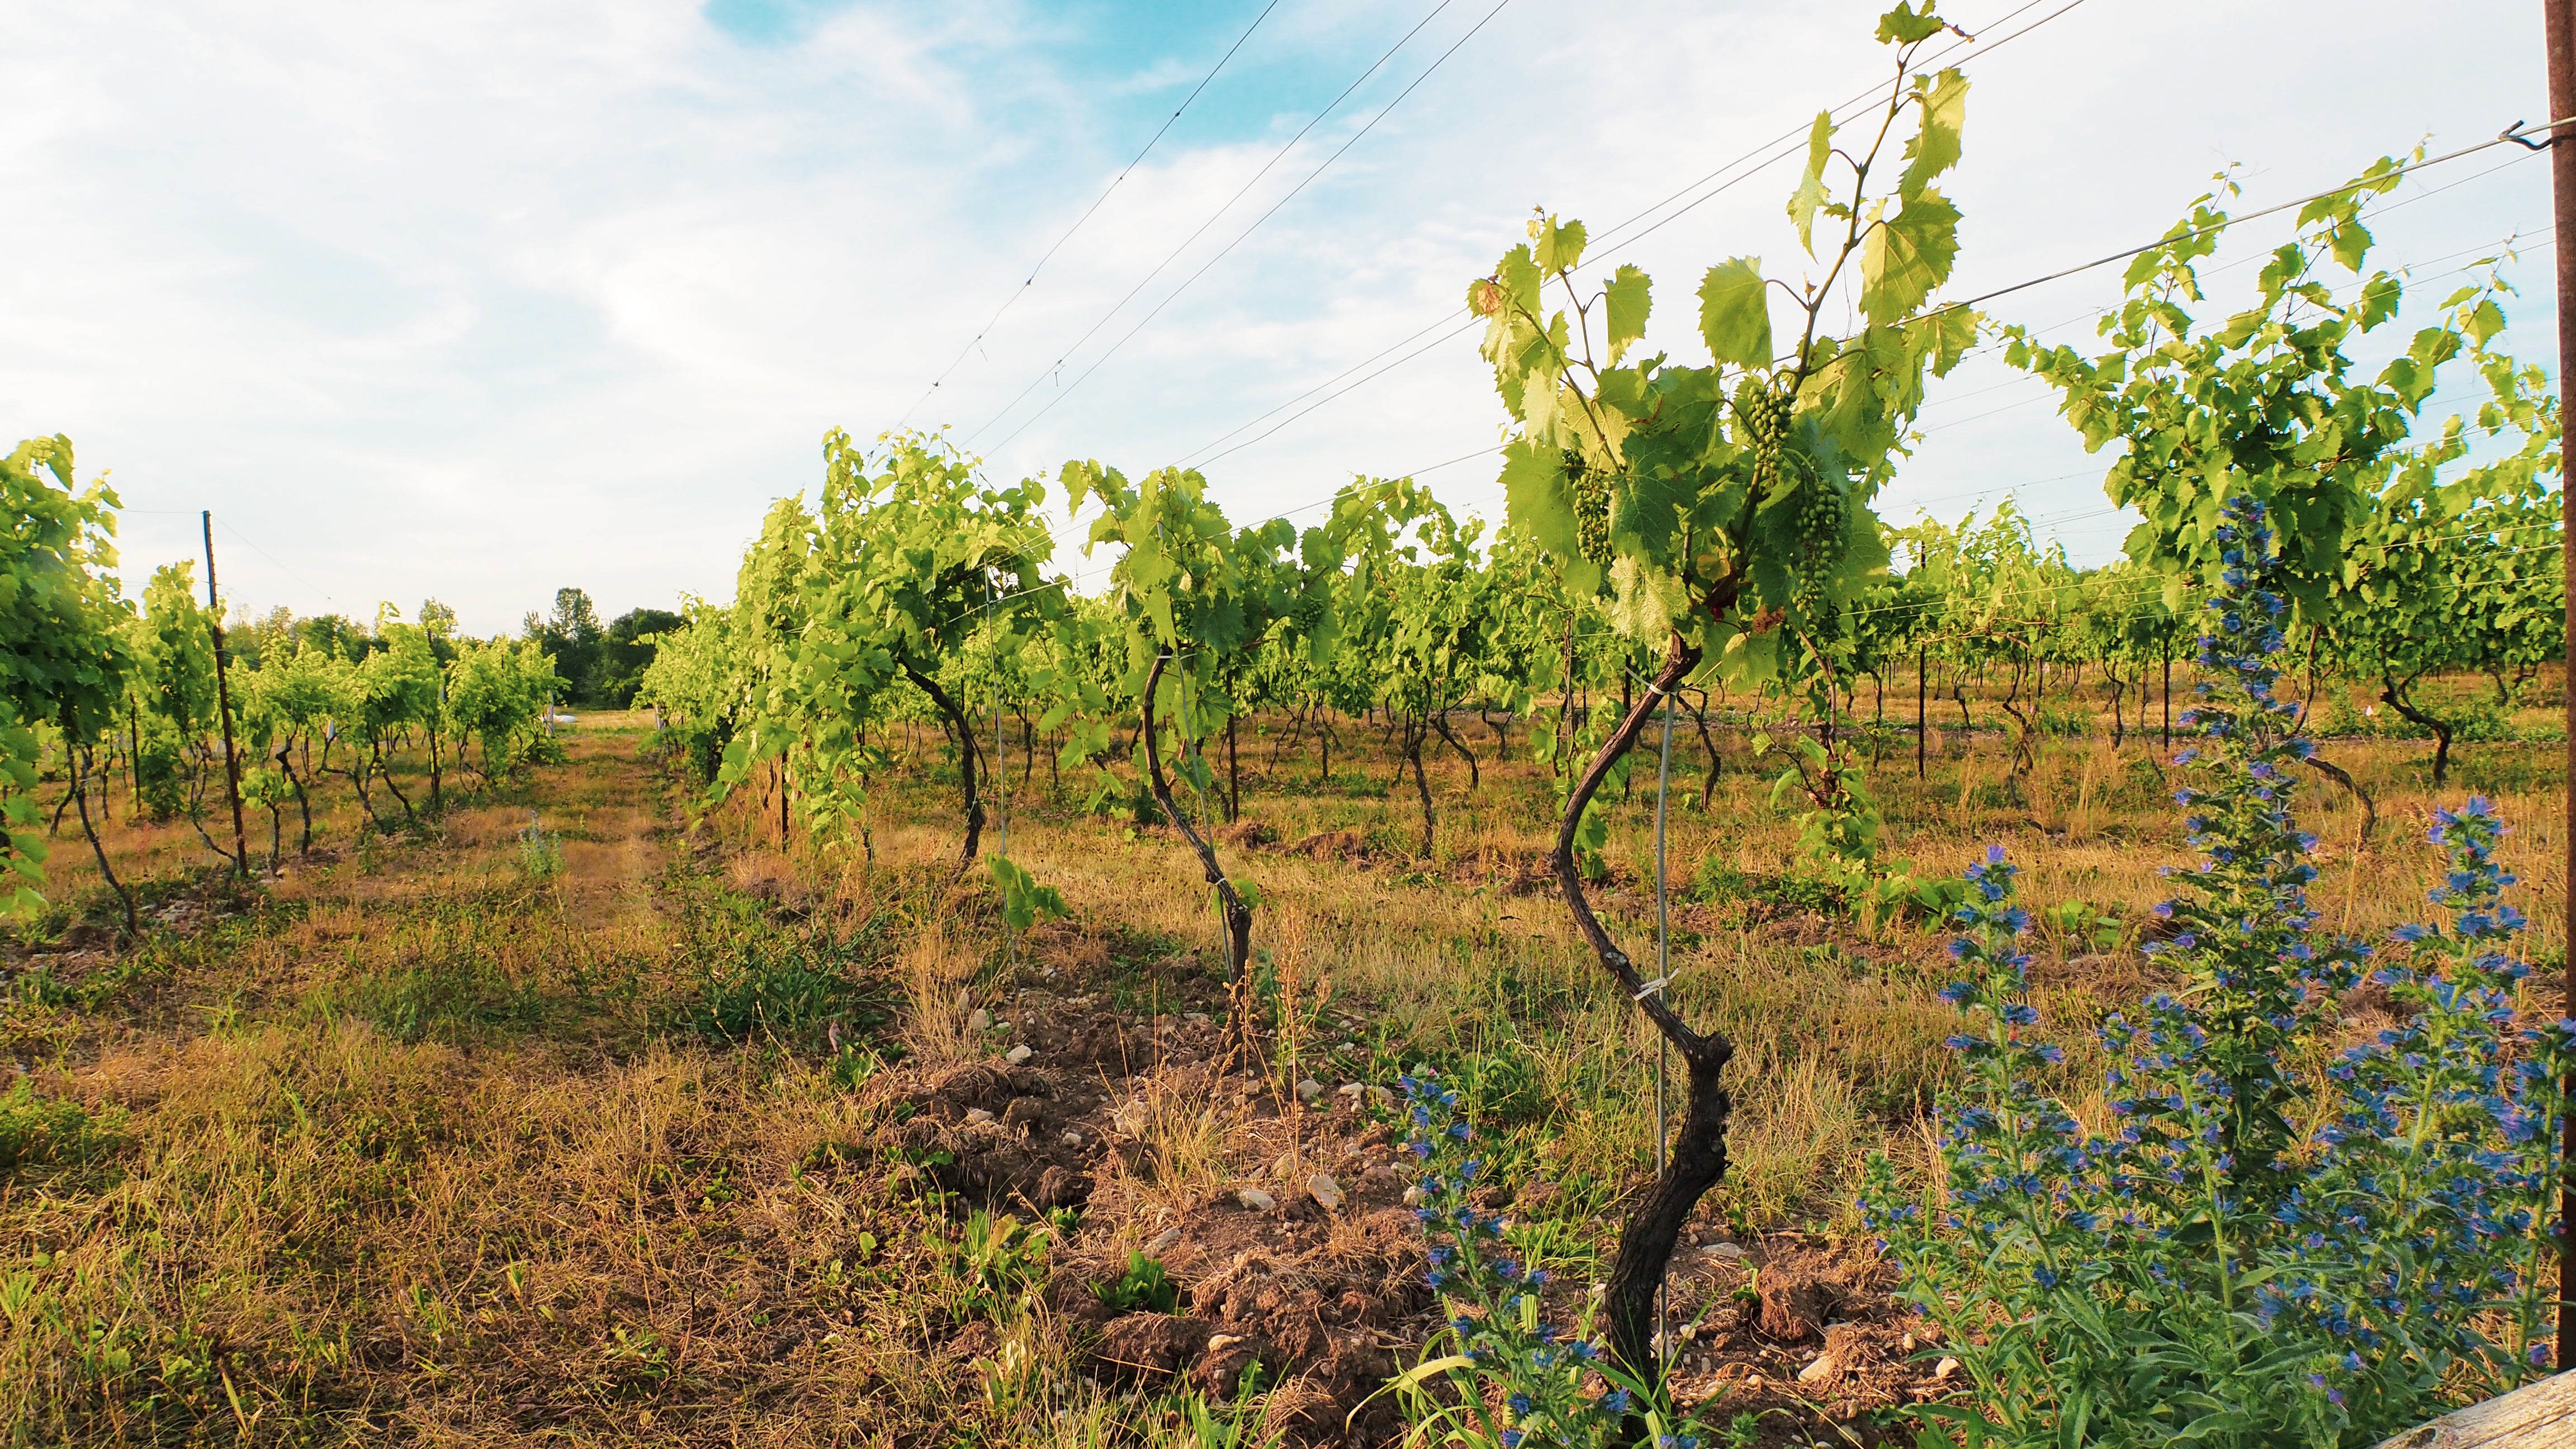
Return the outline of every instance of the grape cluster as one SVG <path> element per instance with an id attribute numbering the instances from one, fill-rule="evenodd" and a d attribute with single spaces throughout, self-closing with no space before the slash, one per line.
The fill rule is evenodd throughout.
<path id="1" fill-rule="evenodd" d="M 1786 447 L 1792 401 L 1748 379 L 1737 390 L 1735 406 L 1753 450 L 1752 480 L 1754 497 L 1765 500 L 1782 484 L 1784 471 L 1792 475 L 1798 583 L 1794 600 L 1803 612 L 1814 614 L 1823 596 L 1824 582 L 1841 555 L 1845 501 L 1841 490 L 1806 466 Z"/>
<path id="2" fill-rule="evenodd" d="M 1791 411 L 1791 402 L 1748 380 L 1738 391 L 1736 405 L 1754 449 L 1753 476 L 1754 494 L 1757 499 L 1766 497 L 1779 478 Z"/>
<path id="3" fill-rule="evenodd" d="M 1825 479 L 1812 476 L 1804 480 L 1796 499 L 1796 524 L 1802 560 L 1809 573 L 1820 575 L 1839 554 L 1844 525 L 1842 493 Z"/>
<path id="4" fill-rule="evenodd" d="M 1580 549 L 1583 556 L 1597 565 L 1606 567 L 1610 561 L 1610 488 L 1608 474 L 1591 468 L 1578 451 L 1569 449 L 1564 451 L 1564 463 L 1573 491 Z"/>

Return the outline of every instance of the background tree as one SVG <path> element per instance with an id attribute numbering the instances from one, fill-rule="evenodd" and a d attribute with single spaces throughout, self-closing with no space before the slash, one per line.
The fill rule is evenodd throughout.
<path id="1" fill-rule="evenodd" d="M 598 665 L 605 635 L 592 600 L 585 591 L 574 586 L 557 589 L 550 613 L 541 615 L 532 610 L 523 621 L 522 636 L 538 642 L 553 662 L 556 674 L 579 690 L 587 687 Z"/>
<path id="2" fill-rule="evenodd" d="M 2379 471 L 2383 478 L 2347 547 L 2347 581 L 2334 595 L 2333 628 L 2357 672 L 2379 682 L 2381 702 L 2435 738 L 2431 782 L 2443 785 L 2459 720 L 2453 708 L 2423 691 L 2428 675 L 2456 672 L 2483 672 L 2496 682 L 2500 705 L 2511 702 L 2507 674 L 2526 676 L 2543 662 L 2564 657 L 2565 573 L 2556 535 L 2560 501 L 2546 480 L 2561 473 L 2559 406 L 2544 374 L 2488 347 L 2505 321 L 2491 282 L 2462 289 L 2450 299 L 2451 323 L 2490 391 L 2474 428 L 2455 414 L 2419 446 L 2387 455 Z M 2483 442 L 2485 458 L 2464 469 L 2451 467 L 2476 455 Z"/>
<path id="3" fill-rule="evenodd" d="M 687 621 L 676 611 L 639 607 L 617 617 L 606 628 L 591 675 L 581 688 L 584 697 L 603 707 L 622 709 L 631 707 L 654 655 L 654 637 L 682 628 Z"/>
<path id="4" fill-rule="evenodd" d="M 802 577 L 804 622 L 788 655 L 792 668 L 769 696 L 752 732 L 729 746 L 725 779 L 737 783 L 755 763 L 799 747 L 810 755 L 822 779 L 846 789 L 854 773 L 842 767 L 867 749 L 859 732 L 888 705 L 887 691 L 900 680 L 927 697 L 956 744 L 964 828 L 959 871 L 974 864 L 986 817 L 980 793 L 981 737 L 963 702 L 939 681 L 940 671 L 980 630 L 1011 629 L 1054 610 L 1057 591 L 1040 586 L 1052 539 L 1038 514 L 1046 492 L 1038 480 L 995 489 L 979 482 L 976 463 L 933 434 L 889 434 L 872 455 L 836 428 L 825 438 L 826 477 L 810 537 L 810 566 Z"/>
<path id="5" fill-rule="evenodd" d="M 2354 341 L 2398 316 L 2402 279 L 2384 270 L 2363 272 L 2373 240 L 2362 218 L 2367 201 L 2398 186 L 2400 162 L 2383 156 L 2347 186 L 2302 208 L 2295 239 L 2276 250 L 2257 278 L 2255 304 L 2205 328 L 2193 310 L 2204 299 L 2196 266 L 2214 250 L 2233 182 L 2198 199 L 2161 245 L 2139 254 L 2126 275 L 2127 300 L 2100 324 L 2111 348 L 2089 359 L 2070 346 L 2042 350 L 2013 328 L 2005 360 L 2047 378 L 2090 448 L 2123 445 L 2105 478 L 2105 495 L 2146 515 L 2127 540 L 2127 555 L 2162 579 L 2168 609 L 2245 565 L 2217 540 L 2233 500 L 2264 502 L 2279 538 L 2283 586 L 2296 606 L 2289 627 L 2324 631 L 2381 684 L 2384 699 L 2434 732 L 2436 781 L 2447 767 L 2450 728 L 2413 695 L 2428 670 L 2480 667 L 2487 619 L 2510 617 L 2526 634 L 2495 657 L 2549 646 L 2542 565 L 2507 569 L 2506 534 L 2539 514 L 2538 478 L 2557 471 L 2554 408 L 2538 375 L 2486 349 L 2505 321 L 2492 281 L 2455 291 L 2438 322 L 2417 329 L 2404 351 L 2366 378 L 2349 353 Z M 2444 367 L 2467 351 L 2490 385 L 2479 426 L 2492 437 L 2519 439 L 2503 459 L 2440 484 L 2434 470 L 2465 455 L 2466 441 L 2456 421 L 2412 452 L 2405 448 Z M 2512 596 L 2489 601 L 2461 587 L 2479 580 Z M 2340 290 L 2322 278 L 2332 268 L 2355 278 Z M 2427 550 L 2455 543 L 2467 551 L 2442 558 Z"/>

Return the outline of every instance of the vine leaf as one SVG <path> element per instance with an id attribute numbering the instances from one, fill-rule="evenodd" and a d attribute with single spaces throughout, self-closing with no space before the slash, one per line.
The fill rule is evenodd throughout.
<path id="1" fill-rule="evenodd" d="M 1936 190 L 1928 189 L 1907 199 L 1897 215 L 1874 224 L 1863 250 L 1861 299 L 1864 313 L 1874 325 L 1896 322 L 1911 314 L 1949 275 L 1957 250 L 1958 209 Z"/>
<path id="2" fill-rule="evenodd" d="M 1621 553 L 1610 569 L 1614 598 L 1608 614 L 1613 627 L 1629 638 L 1659 642 L 1688 606 L 1688 592 L 1681 580 L 1661 570 L 1649 568 L 1633 553 Z"/>
<path id="3" fill-rule="evenodd" d="M 1954 67 L 1918 84 L 1922 129 L 1906 146 L 1910 163 L 1899 183 L 1899 194 L 1910 201 L 1924 193 L 1933 179 L 1959 162 L 1969 81 Z"/>
<path id="4" fill-rule="evenodd" d="M 1528 530 L 1540 545 L 1565 563 L 1570 582 L 1584 575 L 1584 581 L 1576 584 L 1578 593 L 1587 592 L 1598 577 L 1582 554 L 1572 491 L 1567 477 L 1562 453 L 1537 442 L 1519 439 L 1505 446 L 1501 480 L 1506 494 L 1507 516 L 1516 527 Z"/>
<path id="5" fill-rule="evenodd" d="M 1533 260 L 1541 275 L 1551 275 L 1571 269 L 1579 264 L 1587 242 L 1587 231 L 1580 221 L 1556 222 L 1553 217 L 1532 223 Z"/>
<path id="6" fill-rule="evenodd" d="M 1767 366 L 1773 361 L 1773 343 L 1764 282 L 1758 258 L 1738 257 L 1710 267 L 1699 290 L 1702 335 L 1717 361 L 1751 368 Z"/>
<path id="7" fill-rule="evenodd" d="M 1830 111 L 1819 111 L 1810 132 L 1807 163 L 1799 184 L 1788 204 L 1788 214 L 1797 226 L 1802 247 L 1813 257 L 1812 225 L 1814 216 L 1828 198 L 1821 180 L 1830 155 L 1834 128 Z"/>
<path id="8" fill-rule="evenodd" d="M 1612 365 L 1616 367 L 1630 345 L 1642 338 L 1651 307 L 1651 285 L 1647 273 L 1633 265 L 1621 265 L 1606 287 L 1608 355 Z"/>
<path id="9" fill-rule="evenodd" d="M 1881 17 L 1876 34 L 1881 43 L 1910 45 L 1927 39 L 1941 30 L 1945 24 L 1935 12 L 1932 0 L 1924 0 L 1919 15 L 1910 3 L 1901 3 Z"/>

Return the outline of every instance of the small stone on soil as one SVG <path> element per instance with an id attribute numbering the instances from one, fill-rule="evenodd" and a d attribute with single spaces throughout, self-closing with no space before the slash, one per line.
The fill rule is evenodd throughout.
<path id="1" fill-rule="evenodd" d="M 1159 1255 L 1177 1244 L 1183 1236 L 1183 1230 L 1176 1226 L 1164 1231 L 1149 1243 L 1146 1250 L 1149 1255 Z"/>
<path id="2" fill-rule="evenodd" d="M 1708 1254 L 1728 1261 L 1741 1260 L 1744 1256 L 1744 1250 L 1738 1245 L 1731 1243 L 1719 1243 L 1704 1249 Z"/>
<path id="3" fill-rule="evenodd" d="M 995 1114 L 984 1108 L 969 1108 L 965 1114 L 964 1120 L 969 1125 L 978 1125 L 995 1121 Z"/>
<path id="4" fill-rule="evenodd" d="M 1960 1366 L 1959 1361 L 1952 1357 L 1942 1357 L 1935 1366 L 1933 1377 L 1937 1380 L 1945 1380 L 1958 1370 Z"/>
<path id="5" fill-rule="evenodd" d="M 1320 1099 L 1324 1094 L 1325 1089 L 1319 1081 L 1309 1078 L 1297 1082 L 1295 1090 L 1300 1101 L 1310 1104 Z"/>
<path id="6" fill-rule="evenodd" d="M 1337 1210 L 1342 1204 L 1345 1196 L 1332 1174 L 1319 1172 L 1308 1178 L 1307 1187 L 1318 1203 L 1328 1210 Z"/>
<path id="7" fill-rule="evenodd" d="M 1023 1065 L 1034 1056 L 1034 1051 L 1029 1046 L 1024 1044 L 1013 1047 L 1005 1056 L 1005 1061 L 1014 1066 Z"/>
<path id="8" fill-rule="evenodd" d="M 994 1020 L 988 1010 L 978 1008 L 969 1015 L 966 1025 L 969 1031 L 980 1033 L 991 1029 Z"/>
<path id="9" fill-rule="evenodd" d="M 1837 1363 L 1831 1354 L 1821 1355 L 1797 1374 L 1797 1382 L 1804 1384 L 1811 1384 L 1829 1377 L 1837 1371 Z"/>
<path id="10" fill-rule="evenodd" d="M 1238 1192 L 1237 1197 L 1239 1202 L 1245 1209 L 1256 1212 L 1268 1212 L 1276 1206 L 1276 1200 L 1272 1195 L 1258 1188 L 1246 1188 Z"/>

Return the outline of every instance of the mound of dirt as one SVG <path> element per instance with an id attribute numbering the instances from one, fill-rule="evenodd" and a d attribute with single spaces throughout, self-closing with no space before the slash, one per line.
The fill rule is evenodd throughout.
<path id="1" fill-rule="evenodd" d="M 1275 831 L 1265 822 L 1247 819 L 1218 827 L 1212 834 L 1217 843 L 1242 848 L 1261 848 L 1273 844 L 1278 838 Z"/>
<path id="2" fill-rule="evenodd" d="M 1049 1249 L 1045 1301 L 1075 1331 L 1096 1379 L 1152 1393 L 1185 1382 L 1216 1400 L 1230 1400 L 1254 1363 L 1290 1445 L 1384 1444 L 1404 1432 L 1385 1385 L 1437 1327 L 1421 1229 L 1406 1206 L 1387 1094 L 1362 1083 L 1325 1084 L 1302 1095 L 1247 1071 L 1231 1048 L 1213 985 L 1190 977 L 1169 982 L 1178 1013 L 1139 1018 L 1104 1006 L 1111 947 L 1066 925 L 1031 933 L 1031 952 L 1057 974 L 990 1003 L 984 1017 L 996 1057 L 942 1068 L 895 1066 L 870 1082 L 886 1145 L 904 1149 L 912 1172 L 969 1205 L 1025 1214 L 1078 1205 L 1079 1226 Z M 1674 1390 L 1714 1423 L 1747 1411 L 1813 1427 L 1819 1414 L 1868 1439 L 1864 1410 L 1940 1395 L 1928 1331 L 1891 1297 L 1889 1272 L 1862 1244 L 1789 1234 L 1736 1242 L 1717 1226 L 1715 1198 L 1673 1261 Z M 1118 1311 L 1102 1299 L 1139 1253 L 1160 1263 L 1177 1293 L 1176 1312 Z M 1514 1196 L 1490 1193 L 1485 1206 L 1517 1216 L 1546 1211 L 1554 1188 L 1533 1182 Z M 1552 1314 L 1573 1318 L 1586 1285 L 1563 1277 L 1548 1292 Z M 1357 831 L 1309 837 L 1328 850 L 1359 848 Z"/>
<path id="3" fill-rule="evenodd" d="M 1546 853 L 1538 851 L 1520 851 L 1508 853 L 1496 852 L 1485 865 L 1482 874 L 1484 880 L 1492 883 L 1507 896 L 1522 897 L 1555 892 L 1557 885 L 1552 864 Z"/>
<path id="4" fill-rule="evenodd" d="M 1037 1212 L 1082 1205 L 1092 1192 L 1092 1165 L 1101 1151 L 1095 1140 L 1056 1126 L 1096 1101 L 1066 1074 L 977 1064 L 955 1068 L 885 1104 L 905 1117 L 887 1133 L 887 1145 L 901 1149 L 938 1188 L 980 1204 Z"/>
<path id="5" fill-rule="evenodd" d="M 1368 856 L 1368 850 L 1363 832 L 1353 829 L 1344 829 L 1316 833 L 1303 838 L 1287 848 L 1289 852 L 1320 860 L 1363 860 Z"/>
<path id="6" fill-rule="evenodd" d="M 1368 1121 L 1364 1094 L 1335 1094 L 1320 1111 L 1294 1108 L 1254 1116 L 1242 1129 L 1248 1155 L 1276 1159 L 1239 1183 L 1211 1184 L 1175 1204 L 1124 1135 L 1121 1149 L 1140 1159 L 1133 1170 L 1104 1172 L 1084 1219 L 1113 1229 L 1097 1237 L 1087 1230 L 1058 1261 L 1049 1300 L 1071 1317 L 1105 1314 L 1091 1285 L 1115 1280 L 1133 1250 L 1158 1258 L 1180 1291 L 1178 1314 L 1128 1313 L 1102 1322 L 1095 1355 L 1109 1377 L 1148 1387 L 1182 1378 L 1213 1399 L 1230 1399 L 1253 1364 L 1273 1393 L 1272 1415 L 1303 1443 L 1379 1442 L 1398 1429 L 1390 1403 L 1375 1396 L 1398 1366 L 1397 1351 L 1422 1341 L 1433 1299 L 1422 1277 L 1426 1265 L 1419 1228 L 1401 1200 L 1406 1181 L 1394 1168 L 1390 1133 Z M 1183 1094 L 1226 1090 L 1196 1069 L 1178 1085 Z"/>

